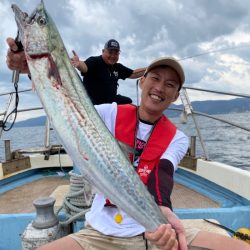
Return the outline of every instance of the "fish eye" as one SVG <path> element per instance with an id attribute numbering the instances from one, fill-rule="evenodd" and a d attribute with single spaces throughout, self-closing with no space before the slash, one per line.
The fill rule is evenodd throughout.
<path id="1" fill-rule="evenodd" d="M 45 18 L 41 16 L 40 15 L 37 19 L 37 23 L 40 25 L 45 25 L 47 22 Z"/>

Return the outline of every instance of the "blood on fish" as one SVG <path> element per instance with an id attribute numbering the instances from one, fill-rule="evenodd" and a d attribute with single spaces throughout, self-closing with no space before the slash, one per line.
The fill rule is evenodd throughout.
<path id="1" fill-rule="evenodd" d="M 58 70 L 57 66 L 52 57 L 51 54 L 47 53 L 43 53 L 43 54 L 30 55 L 31 60 L 32 59 L 35 59 L 48 58 L 49 63 L 48 76 L 48 77 L 50 80 L 52 76 L 55 80 L 52 81 L 53 87 L 56 87 L 58 90 L 61 85 L 62 87 L 62 82 L 60 76 L 60 74 Z"/>

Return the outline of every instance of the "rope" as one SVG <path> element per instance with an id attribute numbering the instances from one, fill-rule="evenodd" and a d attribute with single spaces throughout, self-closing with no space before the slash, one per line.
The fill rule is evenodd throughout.
<path id="1" fill-rule="evenodd" d="M 92 190 L 91 186 L 83 176 L 75 173 L 72 171 L 69 172 L 70 178 L 70 188 L 69 192 L 65 195 L 63 203 L 59 209 L 54 213 L 58 214 L 61 210 L 64 210 L 65 214 L 66 214 L 67 220 L 63 221 L 60 221 L 60 224 L 64 226 L 67 225 L 76 220 L 83 220 L 86 212 L 89 211 L 94 196 Z"/>
<path id="2" fill-rule="evenodd" d="M 15 123 L 15 121 L 17 117 L 17 110 L 19 102 L 18 87 L 18 82 L 15 81 L 14 83 L 15 93 L 15 106 L 11 112 L 7 115 L 1 123 L 1 126 L 5 132 L 10 131 Z M 11 123 L 7 129 L 7 127 L 8 119 L 12 116 L 10 115 L 14 114 L 14 118 L 12 122 Z M 10 107 L 13 96 L 11 93 L 8 109 L 7 107 L 6 114 L 7 112 L 9 107 Z"/>

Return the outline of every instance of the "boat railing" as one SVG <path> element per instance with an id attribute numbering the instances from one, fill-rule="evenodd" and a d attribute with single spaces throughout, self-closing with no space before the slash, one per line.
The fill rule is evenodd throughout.
<path id="1" fill-rule="evenodd" d="M 17 113 L 25 112 L 29 111 L 42 110 L 43 110 L 43 107 L 33 107 L 33 108 L 19 109 L 18 108 Z M 2 112 L 1 111 L 0 116 L 4 116 L 6 113 L 7 112 Z"/>
<path id="2" fill-rule="evenodd" d="M 10 91 L 12 92 L 0 93 L 0 97 L 3 96 L 9 96 L 9 98 L 8 102 L 4 111 L 0 111 L 0 119 L 1 121 L 8 112 L 9 107 L 10 108 L 11 103 L 13 99 L 13 95 L 17 94 L 16 93 L 15 91 Z M 37 110 L 41 110 L 43 109 L 42 105 L 41 107 L 35 107 L 23 109 L 17 109 L 17 112 L 23 112 Z M 19 90 L 18 93 L 19 94 L 27 92 L 31 92 L 33 90 L 31 89 L 28 89 L 24 90 Z"/>
<path id="3" fill-rule="evenodd" d="M 182 123 L 186 123 L 188 116 L 192 117 L 199 140 L 200 141 L 204 156 L 206 160 L 209 160 L 209 156 L 208 154 L 206 145 L 200 130 L 200 127 L 196 118 L 196 116 L 202 116 L 210 118 L 230 125 L 244 130 L 250 132 L 250 128 L 241 125 L 234 122 L 223 119 L 216 116 L 194 110 L 192 103 L 190 99 L 188 91 L 198 91 L 214 93 L 219 94 L 228 95 L 237 97 L 250 98 L 250 95 L 228 92 L 217 91 L 206 89 L 190 87 L 183 87 L 180 93 L 180 97 L 182 104 L 182 108 L 175 108 L 171 107 L 168 109 L 176 111 L 181 112 Z M 0 96 L 9 96 L 9 101 L 4 112 L 0 110 L 0 138 L 3 128 L 1 126 L 8 115 L 11 111 L 11 102 L 13 102 L 13 97 L 16 93 L 15 91 L 0 94 Z M 44 147 L 47 154 L 48 154 L 48 149 L 54 145 L 50 145 L 50 131 L 52 130 L 51 125 L 48 119 L 47 119 L 45 124 Z M 34 107 L 22 109 L 16 109 L 16 113 L 29 112 L 27 111 L 41 110 L 43 109 L 42 105 L 41 107 Z M 196 145 L 195 141 L 197 136 L 192 136 L 190 144 L 189 154 L 191 152 L 195 152 L 195 148 L 192 148 Z M 32 89 L 28 89 L 24 90 L 19 90 L 18 93 L 19 94 L 32 91 Z M 30 150 L 31 153 L 35 153 L 37 150 Z M 194 153 L 191 153 L 191 157 L 194 158 Z M 26 152 L 28 150 L 23 150 Z M 55 146 L 58 147 L 58 145 Z"/>
<path id="4" fill-rule="evenodd" d="M 172 110 L 181 112 L 181 117 L 182 123 L 186 123 L 188 116 L 191 116 L 193 120 L 201 145 L 204 155 L 206 160 L 209 160 L 209 157 L 206 146 L 201 133 L 200 131 L 200 127 L 196 118 L 196 116 L 202 116 L 210 118 L 230 125 L 237 128 L 242 129 L 248 132 L 250 132 L 250 128 L 241 125 L 218 117 L 213 115 L 196 111 L 194 109 L 190 100 L 187 89 L 188 90 L 192 90 L 197 91 L 207 92 L 225 95 L 228 95 L 236 97 L 246 98 L 250 98 L 250 95 L 237 93 L 218 91 L 206 89 L 190 87 L 183 87 L 181 91 L 180 92 L 180 97 L 182 104 L 183 108 L 176 108 L 170 107 L 169 110 Z M 192 151 L 192 142 L 190 145 Z"/>
<path id="5" fill-rule="evenodd" d="M 14 91 L 3 93 L 0 94 L 0 97 L 6 96 L 9 97 L 4 111 L 0 111 L 0 137 L 1 139 L 2 132 L 5 131 L 9 131 L 12 127 L 12 123 L 15 124 L 15 118 L 13 122 L 10 116 L 13 113 L 18 114 L 16 113 L 21 113 L 30 111 L 43 110 L 43 106 L 37 107 L 25 108 L 21 109 L 17 109 L 16 105 L 16 98 L 19 98 L 18 95 L 23 93 L 30 92 L 33 90 L 31 89 L 26 89 L 24 90 Z M 22 149 L 11 152 L 10 147 L 10 142 L 9 140 L 5 140 L 4 144 L 5 152 L 5 161 L 13 159 L 20 158 L 22 157 L 22 154 L 31 153 L 44 153 L 47 159 L 49 155 L 59 151 L 64 153 L 64 150 L 61 145 L 50 145 L 49 140 L 50 142 L 50 130 L 51 130 L 49 122 L 47 118 L 44 127 L 45 125 L 45 132 L 44 145 L 43 147 L 39 147 L 27 149 Z"/>
<path id="6" fill-rule="evenodd" d="M 5 95 L 9 96 L 16 93 L 15 91 L 9 91 L 11 92 L 1 93 L 0 92 L 0 96 L 5 96 Z M 18 93 L 20 93 L 29 92 L 33 90 L 31 89 L 27 89 L 25 90 L 19 90 Z"/>

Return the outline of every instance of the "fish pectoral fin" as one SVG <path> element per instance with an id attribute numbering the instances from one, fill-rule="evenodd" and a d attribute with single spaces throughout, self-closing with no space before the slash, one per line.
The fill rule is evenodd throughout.
<path id="1" fill-rule="evenodd" d="M 125 155 L 134 154 L 134 148 L 118 140 L 117 141 L 121 149 L 124 153 Z"/>
<path id="2" fill-rule="evenodd" d="M 32 80 L 32 91 L 35 92 L 36 90 L 35 84 Z"/>

